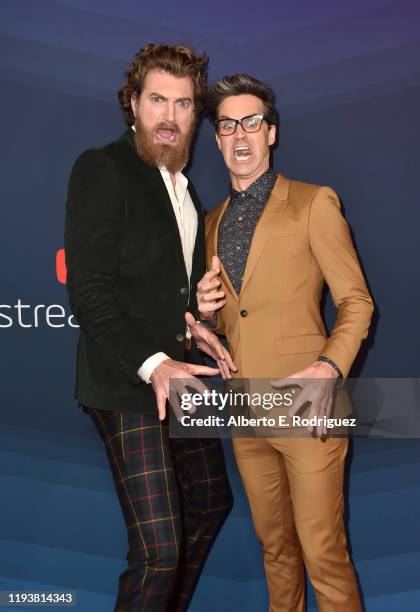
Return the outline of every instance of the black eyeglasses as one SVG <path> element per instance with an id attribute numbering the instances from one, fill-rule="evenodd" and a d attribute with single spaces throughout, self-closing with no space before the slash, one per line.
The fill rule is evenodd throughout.
<path id="1" fill-rule="evenodd" d="M 235 133 L 238 125 L 240 125 L 246 133 L 253 133 L 257 132 L 261 129 L 262 121 L 265 120 L 270 125 L 268 118 L 262 114 L 251 114 L 240 119 L 224 118 L 217 120 L 215 124 L 216 132 L 220 135 L 231 135 Z"/>

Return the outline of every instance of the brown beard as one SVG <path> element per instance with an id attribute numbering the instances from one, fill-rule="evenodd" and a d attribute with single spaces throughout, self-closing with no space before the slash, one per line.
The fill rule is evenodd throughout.
<path id="1" fill-rule="evenodd" d="M 191 144 L 196 124 L 194 120 L 187 133 L 183 134 L 179 131 L 179 127 L 174 123 L 161 123 L 151 129 L 145 127 L 140 118 L 136 116 L 135 121 L 135 139 L 137 151 L 140 158 L 150 165 L 157 167 L 165 167 L 169 173 L 175 173 L 183 169 L 188 161 Z M 160 128 L 173 128 L 178 135 L 178 141 L 176 145 L 169 145 L 162 143 L 155 143 L 154 140 L 155 131 Z"/>

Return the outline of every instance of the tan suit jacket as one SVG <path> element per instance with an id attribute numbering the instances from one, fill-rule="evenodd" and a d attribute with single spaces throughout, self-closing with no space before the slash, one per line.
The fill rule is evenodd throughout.
<path id="1" fill-rule="evenodd" d="M 219 312 L 217 332 L 227 335 L 230 351 L 239 369 L 237 378 L 276 378 L 285 377 L 309 365 L 321 354 L 331 358 L 346 376 L 359 349 L 362 339 L 366 337 L 373 309 L 372 301 L 366 286 L 346 221 L 342 215 L 338 198 L 332 189 L 288 179 L 279 174 L 277 180 L 255 231 L 239 295 L 235 292 L 223 267 L 221 271 L 221 282 L 226 295 L 226 304 Z M 218 226 L 230 199 L 226 199 L 221 205 L 209 213 L 206 219 L 206 246 L 207 268 L 211 268 L 211 258 L 217 251 Z M 324 281 L 328 286 L 338 312 L 335 324 L 328 338 L 322 321 L 319 304 Z"/>
<path id="2" fill-rule="evenodd" d="M 237 377 L 246 381 L 233 381 L 233 391 L 259 393 L 269 391 L 269 379 L 285 377 L 311 364 L 321 353 L 334 360 L 346 377 L 362 340 L 366 337 L 372 311 L 372 304 L 337 196 L 331 189 L 289 180 L 279 176 L 255 231 L 239 295 L 234 290 L 222 266 L 221 281 L 226 294 L 226 303 L 219 315 L 218 331 L 227 335 L 232 355 L 239 369 Z M 255 428 L 244 432 L 241 426 L 231 429 L 236 460 L 251 507 L 257 535 L 262 543 L 272 612 L 305 611 L 302 551 L 307 570 L 317 595 L 319 610 L 361 612 L 357 584 L 347 550 L 342 514 L 344 461 L 348 443 L 346 439 L 330 436 L 326 440 L 314 439 L 306 427 L 282 428 L 275 426 Z M 216 253 L 219 223 L 228 203 L 228 199 L 208 215 L 206 225 L 207 268 L 211 267 L 211 257 Z M 319 304 L 324 281 L 328 284 L 338 313 L 334 328 L 328 338 L 321 317 Z M 351 407 L 344 391 L 337 393 L 333 416 L 340 417 L 347 415 Z M 247 407 L 250 416 L 287 416 L 288 408 L 283 406 L 266 412 L 252 405 Z M 341 429 L 330 434 L 346 435 L 348 431 Z M 267 379 L 261 390 L 261 379 Z M 308 416 L 307 408 L 301 416 Z"/>

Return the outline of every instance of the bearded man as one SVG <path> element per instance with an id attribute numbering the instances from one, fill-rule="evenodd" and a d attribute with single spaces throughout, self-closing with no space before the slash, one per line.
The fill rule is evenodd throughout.
<path id="1" fill-rule="evenodd" d="M 81 329 L 78 348 L 76 397 L 93 422 L 103 440 L 128 532 L 128 568 L 121 574 L 115 611 L 181 612 L 188 607 L 204 561 L 232 503 L 220 441 L 169 438 L 166 415 L 170 378 L 190 379 L 198 375 L 229 375 L 234 366 L 228 353 L 210 331 L 196 323 L 189 311 L 196 312 L 196 285 L 205 270 L 203 212 L 194 186 L 181 172 L 188 159 L 193 134 L 204 103 L 206 88 L 206 57 L 186 47 L 148 44 L 135 57 L 118 96 L 129 128 L 119 140 L 99 149 L 87 150 L 75 163 L 70 180 L 66 216 L 65 243 L 70 303 Z M 191 346 L 191 334 L 200 348 L 217 359 L 218 368 L 203 367 L 197 346 Z"/>

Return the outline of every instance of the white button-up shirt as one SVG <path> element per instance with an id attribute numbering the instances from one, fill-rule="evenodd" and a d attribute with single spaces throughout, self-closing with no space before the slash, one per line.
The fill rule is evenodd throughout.
<path id="1" fill-rule="evenodd" d="M 165 168 L 159 168 L 171 201 L 176 219 L 181 241 L 185 265 L 189 282 L 191 277 L 194 247 L 197 233 L 198 218 L 196 210 L 188 190 L 188 179 L 180 172 L 175 173 L 175 189 L 170 174 Z M 160 363 L 169 357 L 164 352 L 159 352 L 146 359 L 138 370 L 138 374 L 145 382 L 149 383 L 151 374 Z"/>

